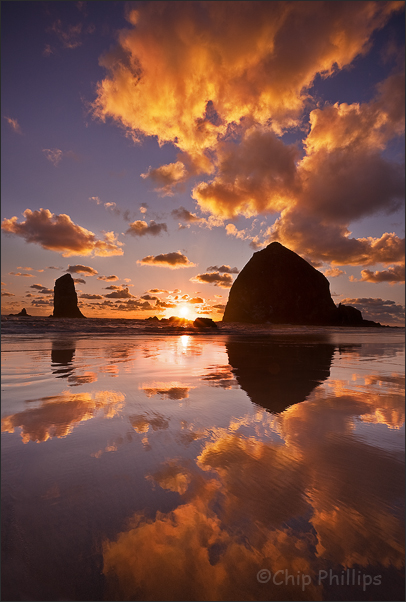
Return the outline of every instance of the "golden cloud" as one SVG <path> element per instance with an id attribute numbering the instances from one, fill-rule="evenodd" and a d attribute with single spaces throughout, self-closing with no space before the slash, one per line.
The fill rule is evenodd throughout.
<path id="1" fill-rule="evenodd" d="M 160 254 L 156 256 L 152 256 L 150 255 L 145 257 L 141 260 L 137 260 L 137 263 L 144 265 L 152 265 L 162 267 L 168 267 L 172 269 L 184 268 L 189 267 L 195 267 L 196 264 L 192 263 L 181 251 L 177 251 L 164 254 Z"/>
<path id="2" fill-rule="evenodd" d="M 17 120 L 18 119 L 11 118 L 7 116 L 4 116 L 4 118 L 11 127 L 15 132 L 21 134 L 21 128 Z"/>
<path id="3" fill-rule="evenodd" d="M 306 98 L 306 91 L 318 73 L 325 77 L 351 63 L 354 58 L 368 50 L 370 37 L 374 30 L 383 26 L 393 12 L 402 8 L 402 3 L 340 3 L 340 8 L 332 11 L 328 3 L 316 4 L 277 4 L 271 3 L 241 4 L 231 19 L 227 2 L 182 4 L 182 10 L 173 2 L 146 4 L 128 12 L 128 20 L 134 27 L 120 32 L 118 48 L 105 54 L 99 61 L 109 74 L 97 86 L 97 97 L 93 105 L 94 114 L 101 119 L 112 118 L 135 135 L 157 136 L 159 143 L 174 142 L 193 157 L 216 145 L 218 135 L 226 131 L 227 125 L 251 117 L 263 125 L 271 118 L 276 124 L 285 125 L 295 122 Z"/>
<path id="4" fill-rule="evenodd" d="M 55 215 L 48 210 L 42 209 L 34 211 L 28 209 L 24 211 L 25 221 L 18 223 L 18 218 L 14 216 L 10 219 L 4 219 L 0 227 L 5 231 L 24 238 L 26 242 L 40 244 L 42 248 L 61 253 L 63 257 L 78 255 L 88 256 L 92 254 L 99 256 L 106 256 L 123 255 L 122 243 L 118 242 L 113 232 L 104 232 L 104 240 L 98 240 L 93 232 L 75 224 L 67 214 Z"/>

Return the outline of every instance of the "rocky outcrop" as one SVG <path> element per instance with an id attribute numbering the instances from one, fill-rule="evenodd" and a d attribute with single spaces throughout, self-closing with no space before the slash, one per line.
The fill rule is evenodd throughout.
<path id="1" fill-rule="evenodd" d="M 73 279 L 70 274 L 66 274 L 55 281 L 54 292 L 54 306 L 53 317 L 60 318 L 86 318 L 81 312 L 78 306 L 77 293 L 76 293 Z"/>
<path id="2" fill-rule="evenodd" d="M 226 322 L 267 323 L 277 324 L 351 326 L 381 326 L 376 323 L 364 320 L 358 309 L 343 305 L 336 307 L 331 296 L 327 278 L 297 254 L 277 242 L 273 242 L 261 251 L 256 252 L 240 273 L 231 288 L 223 319 Z"/>
<path id="3" fill-rule="evenodd" d="M 209 318 L 199 317 L 194 320 L 193 325 L 195 328 L 202 329 L 207 329 L 212 328 L 210 329 L 215 329 L 217 328 L 217 324 L 211 319 Z"/>
<path id="4" fill-rule="evenodd" d="M 25 308 L 23 308 L 19 313 L 15 314 L 9 314 L 9 316 L 22 317 L 31 317 L 27 312 Z"/>

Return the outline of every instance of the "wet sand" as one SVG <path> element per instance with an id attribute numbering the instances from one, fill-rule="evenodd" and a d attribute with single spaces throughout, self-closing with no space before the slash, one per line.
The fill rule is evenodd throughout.
<path id="1" fill-rule="evenodd" d="M 283 329 L 268 332 L 222 332 L 200 335 L 152 332 L 127 335 L 116 329 L 114 336 L 85 334 L 82 330 L 4 334 L 2 340 L 2 599 L 15 600 L 404 600 L 404 330 Z"/>

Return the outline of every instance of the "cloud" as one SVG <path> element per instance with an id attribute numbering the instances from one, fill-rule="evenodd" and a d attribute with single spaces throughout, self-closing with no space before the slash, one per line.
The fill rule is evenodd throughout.
<path id="1" fill-rule="evenodd" d="M 119 278 L 115 275 L 112 275 L 108 276 L 98 276 L 97 278 L 98 280 L 107 281 L 117 281 Z"/>
<path id="2" fill-rule="evenodd" d="M 2 291 L 1 294 L 2 297 L 10 297 L 15 296 L 14 294 L 6 291 Z"/>
<path id="3" fill-rule="evenodd" d="M 94 294 L 81 294 L 79 297 L 82 299 L 103 299 L 103 297 L 102 295 Z"/>
<path id="4" fill-rule="evenodd" d="M 226 218 L 230 218 L 240 214 L 250 217 L 259 213 L 277 213 L 291 203 L 292 196 L 297 192 L 299 183 L 297 176 L 296 162 L 300 153 L 295 145 L 286 145 L 271 131 L 267 131 L 255 126 L 244 133 L 242 140 L 238 143 L 232 142 L 223 142 L 217 145 L 218 168 L 216 177 L 210 182 L 201 182 L 193 189 L 192 196 L 199 204 L 201 209 Z"/>
<path id="5" fill-rule="evenodd" d="M 318 260 L 338 265 L 372 265 L 376 263 L 397 263 L 404 260 L 405 252 L 404 241 L 394 233 L 385 233 L 380 237 L 351 238 L 351 233 L 346 226 L 335 223 L 318 222 L 312 214 L 294 209 L 284 211 L 271 228 L 270 240 L 276 240 L 291 249 L 314 260 Z"/>
<path id="6" fill-rule="evenodd" d="M 75 224 L 67 214 L 56 215 L 45 209 L 33 211 L 26 209 L 23 214 L 26 219 L 22 223 L 17 223 L 18 218 L 14 216 L 10 219 L 4 219 L 1 226 L 4 231 L 20 236 L 27 242 L 40 244 L 45 249 L 60 252 L 64 258 L 75 255 L 87 256 L 93 254 L 97 256 L 106 256 L 123 255 L 122 243 L 118 242 L 113 232 L 104 232 L 104 240 L 98 240 L 93 232 Z"/>
<path id="7" fill-rule="evenodd" d="M 184 165 L 180 160 L 175 163 L 167 164 L 155 169 L 149 168 L 148 172 L 141 174 L 141 177 L 145 179 L 147 178 L 153 181 L 158 186 L 155 190 L 160 192 L 164 196 L 173 196 L 173 187 L 188 180 L 189 174 Z"/>
<path id="8" fill-rule="evenodd" d="M 380 298 L 345 298 L 340 301 L 345 305 L 352 305 L 361 311 L 364 319 L 372 320 L 383 324 L 396 325 L 404 325 L 405 321 L 405 307 L 391 300 L 383 300 Z"/>
<path id="9" fill-rule="evenodd" d="M 73 278 L 73 282 L 76 284 L 85 284 L 87 283 L 84 279 L 78 278 Z"/>
<path id="10" fill-rule="evenodd" d="M 153 294 L 161 294 L 168 293 L 168 291 L 163 289 L 159 289 L 155 288 L 156 289 L 150 289 L 146 292 Z"/>
<path id="11" fill-rule="evenodd" d="M 141 299 L 148 301 L 159 301 L 159 298 L 155 296 L 147 294 L 141 296 Z"/>
<path id="12" fill-rule="evenodd" d="M 140 207 L 139 208 L 140 212 L 143 214 L 147 213 L 148 207 L 147 203 L 141 203 Z"/>
<path id="13" fill-rule="evenodd" d="M 22 134 L 21 128 L 17 120 L 18 119 L 14 119 L 7 116 L 4 116 L 4 118 L 13 130 L 15 132 L 19 134 Z"/>
<path id="14" fill-rule="evenodd" d="M 219 267 L 217 266 L 209 266 L 206 271 L 216 271 L 221 273 L 238 274 L 239 272 L 238 268 L 234 267 L 235 268 L 232 268 L 228 265 L 223 265 Z"/>
<path id="15" fill-rule="evenodd" d="M 369 102 L 324 104 L 311 96 L 315 77 L 324 79 L 350 66 L 355 59 L 370 51 L 374 33 L 382 28 L 394 13 L 403 10 L 403 3 L 338 3 L 332 8 L 332 3 L 241 3 L 231 19 L 225 2 L 184 4 L 170 3 L 145 3 L 128 12 L 129 27 L 119 33 L 117 46 L 99 59 L 107 74 L 98 84 L 93 116 L 104 121 L 111 118 L 135 140 L 154 135 L 160 145 L 170 141 L 181 150 L 175 162 L 148 170 L 142 177 L 151 179 L 163 194 L 170 194 L 191 176 L 203 173 L 210 176 L 193 187 L 193 196 L 203 211 L 211 214 L 208 219 L 199 218 L 182 207 L 171 212 L 183 229 L 194 222 L 212 228 L 214 219 L 279 213 L 274 237 L 304 255 L 313 261 L 324 261 L 338 249 L 337 261 L 362 253 L 361 248 L 368 250 L 368 243 L 350 238 L 349 224 L 353 220 L 381 212 L 391 213 L 401 207 L 404 189 L 404 167 L 384 155 L 388 142 L 404 131 L 404 74 L 395 72 L 377 86 L 375 95 Z M 264 246 L 264 233 L 253 235 L 228 223 L 226 232 L 248 242 L 255 250 Z M 303 137 L 302 145 L 285 144 L 280 136 L 295 125 Z M 303 225 L 309 223 L 314 236 L 303 232 Z M 306 252 L 299 246 L 300 237 L 306 244 Z M 320 231 L 320 241 L 315 234 L 317 227 Z"/>
<path id="16" fill-rule="evenodd" d="M 34 284 L 29 287 L 35 289 L 40 293 L 43 294 L 53 294 L 54 291 L 51 289 L 49 289 L 40 284 Z"/>
<path id="17" fill-rule="evenodd" d="M 121 288 L 118 290 L 116 290 L 109 294 L 106 294 L 105 297 L 109 298 L 126 299 L 130 298 L 134 298 L 135 296 L 130 293 L 128 289 L 129 288 Z"/>
<path id="18" fill-rule="evenodd" d="M 164 254 L 160 254 L 156 256 L 152 256 L 150 255 L 145 257 L 141 260 L 136 261 L 142 265 L 153 265 L 163 267 L 168 267 L 172 269 L 184 268 L 189 267 L 195 267 L 196 264 L 192 263 L 181 251 L 177 251 Z"/>
<path id="19" fill-rule="evenodd" d="M 9 275 L 17 276 L 22 277 L 34 277 L 34 275 L 32 274 L 27 273 L 23 273 L 17 272 L 18 273 L 13 272 L 9 272 Z"/>
<path id="20" fill-rule="evenodd" d="M 199 304 L 204 303 L 204 299 L 200 297 L 196 297 L 188 299 L 188 302 L 194 304 Z"/>
<path id="21" fill-rule="evenodd" d="M 89 276 L 93 276 L 97 274 L 98 274 L 97 270 L 89 266 L 81 265 L 82 264 L 79 264 L 75 265 L 68 265 L 68 267 L 67 272 L 72 273 L 82 273 Z"/>
<path id="22" fill-rule="evenodd" d="M 362 270 L 361 273 L 361 279 L 357 280 L 352 278 L 349 278 L 353 281 L 358 281 L 374 283 L 388 282 L 392 284 L 397 283 L 401 283 L 405 282 L 405 264 L 401 265 L 398 265 L 388 268 L 388 270 L 378 271 L 374 272 L 368 269 Z"/>
<path id="23" fill-rule="evenodd" d="M 205 218 L 200 218 L 194 214 L 190 212 L 183 207 L 182 206 L 177 209 L 175 209 L 171 211 L 171 215 L 176 219 L 190 223 L 198 223 L 206 220 L 203 219 Z"/>
<path id="24" fill-rule="evenodd" d="M 346 272 L 338 268 L 329 268 L 324 271 L 324 275 L 327 277 L 331 277 L 332 278 L 337 277 L 346 273 Z"/>
<path id="25" fill-rule="evenodd" d="M 56 34 L 63 47 L 70 49 L 74 49 L 82 45 L 82 41 L 80 39 L 82 32 L 82 23 L 78 23 L 77 25 L 73 26 L 69 26 L 63 27 L 61 19 L 57 19 L 49 30 L 50 31 Z"/>
<path id="26" fill-rule="evenodd" d="M 208 284 L 213 284 L 222 288 L 230 288 L 233 283 L 232 277 L 228 274 L 223 274 L 223 275 L 218 272 L 199 274 L 189 280 L 193 281 L 191 282 L 196 282 Z"/>
<path id="27" fill-rule="evenodd" d="M 373 31 L 383 26 L 394 11 L 402 9 L 401 3 L 340 3 L 339 8 L 332 10 L 328 2 L 315 4 L 269 3 L 241 4 L 230 20 L 229 6 L 226 2 L 181 4 L 169 3 L 147 3 L 129 11 L 128 18 L 133 28 L 120 31 L 117 47 L 101 57 L 100 64 L 108 71 L 105 79 L 98 83 L 96 100 L 93 104 L 94 115 L 103 120 L 110 117 L 138 139 L 142 135 L 157 137 L 159 143 L 172 142 L 192 156 L 204 156 L 204 152 L 215 145 L 219 136 L 227 131 L 227 126 L 251 118 L 262 124 L 272 119 L 276 127 L 295 123 L 307 97 L 307 90 L 312 84 L 317 73 L 325 77 L 348 65 L 359 55 L 367 52 Z"/>
<path id="28" fill-rule="evenodd" d="M 53 149 L 43 149 L 43 152 L 48 160 L 56 167 L 58 166 L 63 157 L 71 158 L 77 161 L 80 158 L 72 151 L 63 151 L 59 149 L 55 148 Z"/>
<path id="29" fill-rule="evenodd" d="M 101 201 L 99 197 L 97 196 L 92 196 L 94 197 L 89 197 L 89 200 L 96 202 L 97 205 L 101 204 Z"/>
<path id="30" fill-rule="evenodd" d="M 167 225 L 164 223 L 157 223 L 153 220 L 151 220 L 149 226 L 146 221 L 138 220 L 129 224 L 129 228 L 126 232 L 126 234 L 130 234 L 136 236 L 143 236 L 147 234 L 150 234 L 154 236 L 158 235 L 163 231 L 167 232 Z"/>

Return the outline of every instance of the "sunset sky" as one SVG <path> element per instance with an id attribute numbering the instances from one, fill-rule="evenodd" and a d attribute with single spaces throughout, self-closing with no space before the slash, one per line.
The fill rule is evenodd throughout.
<path id="1" fill-rule="evenodd" d="M 2 314 L 15 313 L 25 307 L 30 315 L 48 315 L 52 312 L 54 280 L 69 271 L 74 279 L 81 309 L 85 316 L 140 318 L 181 314 L 193 318 L 199 313 L 220 320 L 232 281 L 254 253 L 276 240 L 304 257 L 328 277 L 334 300 L 357 306 L 366 318 L 393 325 L 404 325 L 404 2 L 108 2 L 20 2 L 2 1 L 2 92 Z"/>

